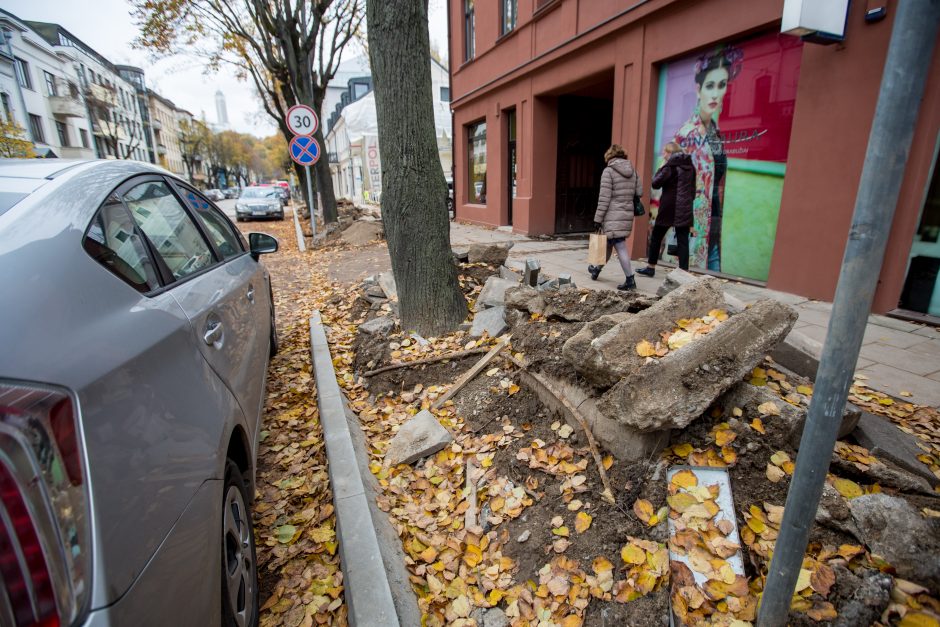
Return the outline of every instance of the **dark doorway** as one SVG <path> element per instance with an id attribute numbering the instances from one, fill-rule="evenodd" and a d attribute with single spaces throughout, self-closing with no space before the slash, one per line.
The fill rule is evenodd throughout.
<path id="1" fill-rule="evenodd" d="M 507 225 L 513 225 L 513 206 L 517 188 L 517 162 L 516 139 L 516 113 L 515 109 L 507 110 L 508 142 L 508 174 L 507 178 L 508 184 L 508 214 Z"/>
<path id="2" fill-rule="evenodd" d="M 613 105 L 610 99 L 585 96 L 564 95 L 558 98 L 558 150 L 556 184 L 556 233 L 586 232 L 592 230 L 600 183 L 600 177 L 605 165 L 603 155 L 611 143 Z"/>

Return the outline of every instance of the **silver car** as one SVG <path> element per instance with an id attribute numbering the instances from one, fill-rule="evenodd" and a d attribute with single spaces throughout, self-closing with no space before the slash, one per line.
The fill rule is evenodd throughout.
<path id="1" fill-rule="evenodd" d="M 254 232 L 245 240 L 223 213 L 186 183 L 157 168 L 131 161 L 0 160 L 0 435 L 0 625 L 84 625 L 94 627 L 129 625 L 255 625 L 258 617 L 258 587 L 250 506 L 254 493 L 255 464 L 268 358 L 277 348 L 269 275 L 257 258 L 278 248 L 275 238 Z"/>
<path id="2" fill-rule="evenodd" d="M 280 188 L 273 186 L 251 186 L 243 189 L 236 203 L 236 220 L 241 221 L 256 218 L 275 218 L 279 220 L 284 220 L 284 203 L 281 196 Z"/>

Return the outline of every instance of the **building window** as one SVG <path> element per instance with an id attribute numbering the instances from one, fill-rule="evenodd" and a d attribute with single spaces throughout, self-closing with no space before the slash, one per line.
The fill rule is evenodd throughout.
<path id="1" fill-rule="evenodd" d="M 480 204 L 486 204 L 486 122 L 481 122 L 468 127 L 468 163 L 469 167 L 468 178 L 469 183 L 468 194 L 469 203 Z"/>
<path id="2" fill-rule="evenodd" d="M 89 148 L 89 139 L 88 132 L 84 129 L 79 129 L 79 134 L 81 143 L 83 148 Z"/>
<path id="3" fill-rule="evenodd" d="M 517 0 L 501 0 L 501 34 L 506 34 L 510 32 L 516 27 L 517 15 Z"/>
<path id="4" fill-rule="evenodd" d="M 45 143 L 45 138 L 41 118 L 38 116 L 33 114 L 29 114 L 30 129 L 33 137 L 33 141 L 40 143 Z"/>
<path id="5" fill-rule="evenodd" d="M 32 84 L 29 70 L 29 66 L 27 62 L 20 58 L 14 56 L 14 62 L 17 79 L 21 87 L 28 89 L 32 89 Z"/>
<path id="6" fill-rule="evenodd" d="M 440 100 L 443 102 L 450 102 L 451 100 L 450 91 L 450 87 L 440 87 Z"/>
<path id="7" fill-rule="evenodd" d="M 47 94 L 49 96 L 58 96 L 55 80 L 55 78 L 50 72 L 43 71 Z"/>
<path id="8" fill-rule="evenodd" d="M 55 121 L 56 128 L 60 146 L 67 147 L 70 145 L 69 142 L 67 128 L 65 124 L 59 121 Z"/>
<path id="9" fill-rule="evenodd" d="M 464 35 L 465 39 L 465 60 L 468 61 L 473 59 L 475 55 L 475 28 L 474 5 L 474 0 L 464 0 L 465 4 L 465 31 Z"/>
<path id="10" fill-rule="evenodd" d="M 0 101 L 2 101 L 2 107 L 4 118 L 7 122 L 12 123 L 13 119 L 9 95 L 4 92 L 0 94 Z"/>

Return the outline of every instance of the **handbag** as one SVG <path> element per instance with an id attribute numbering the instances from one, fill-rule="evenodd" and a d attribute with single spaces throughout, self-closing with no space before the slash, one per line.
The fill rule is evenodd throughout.
<path id="1" fill-rule="evenodd" d="M 606 264 L 607 260 L 606 256 L 607 252 L 607 238 L 605 234 L 601 233 L 591 233 L 589 239 L 588 265 L 602 266 Z"/>
<path id="2" fill-rule="evenodd" d="M 639 195 L 635 194 L 633 199 L 634 209 L 634 216 L 641 216 L 645 215 L 645 210 Z"/>
<path id="3" fill-rule="evenodd" d="M 674 230 L 668 242 L 667 247 L 667 254 L 674 256 L 678 256 L 678 247 L 677 236 Z"/>

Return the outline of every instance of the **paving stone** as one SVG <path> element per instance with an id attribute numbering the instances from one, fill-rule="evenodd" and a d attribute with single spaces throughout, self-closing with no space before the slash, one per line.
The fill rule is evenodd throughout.
<path id="1" fill-rule="evenodd" d="M 798 306 L 797 310 L 799 314 L 799 321 L 820 326 L 825 328 L 828 327 L 830 316 L 828 312 L 823 312 L 811 309 L 804 309 Z"/>
<path id="2" fill-rule="evenodd" d="M 440 424 L 434 415 L 427 410 L 422 410 L 402 426 L 390 443 L 386 452 L 385 459 L 388 465 L 409 464 L 423 457 L 435 453 L 451 442 L 453 438 L 449 431 Z"/>
<path id="3" fill-rule="evenodd" d="M 887 459 L 902 468 L 925 479 L 933 485 L 940 484 L 940 480 L 930 471 L 928 467 L 918 460 L 917 456 L 925 453 L 917 444 L 918 439 L 914 436 L 902 431 L 889 421 L 876 415 L 866 412 L 862 412 L 857 426 L 852 435 L 859 444 L 868 449 L 873 455 Z"/>
<path id="4" fill-rule="evenodd" d="M 506 311 L 505 306 L 498 306 L 483 310 L 475 314 L 470 332 L 470 337 L 482 337 L 486 332 L 491 338 L 501 336 L 508 328 L 505 315 Z"/>
<path id="5" fill-rule="evenodd" d="M 872 342 L 876 342 L 893 346 L 900 348 L 908 348 L 922 341 L 922 339 L 912 333 L 908 333 L 894 330 L 868 323 L 864 337 L 863 344 L 867 344 Z"/>
<path id="6" fill-rule="evenodd" d="M 940 327 L 923 326 L 912 332 L 915 333 L 914 334 L 934 339 L 940 339 Z"/>
<path id="7" fill-rule="evenodd" d="M 913 396 L 909 400 L 915 403 L 933 406 L 940 406 L 940 387 L 935 380 L 917 375 L 883 364 L 876 363 L 858 371 L 859 373 L 868 376 L 868 385 L 874 389 L 896 396 L 903 390 L 911 392 Z"/>
<path id="8" fill-rule="evenodd" d="M 384 337 L 389 335 L 395 329 L 396 323 L 390 316 L 380 316 L 374 318 L 359 326 L 359 331 L 373 335 Z"/>
<path id="9" fill-rule="evenodd" d="M 940 358 L 940 339 L 933 340 L 927 339 L 929 340 L 923 340 L 909 348 L 911 352 L 932 357 Z"/>
<path id="10" fill-rule="evenodd" d="M 775 349 L 770 355 L 774 360 L 798 374 L 811 380 L 815 380 L 822 351 L 822 343 L 796 330 L 792 330 L 784 340 Z"/>
<path id="11" fill-rule="evenodd" d="M 907 349 L 903 349 L 876 342 L 862 346 L 860 355 L 875 362 L 898 368 L 907 372 L 923 376 L 940 371 L 940 350 L 933 355 L 927 354 L 927 352 L 921 353 L 913 346 Z M 911 358 L 914 352 L 918 353 L 917 358 Z"/>
<path id="12" fill-rule="evenodd" d="M 505 294 L 508 289 L 520 286 L 518 282 L 492 276 L 487 280 L 476 301 L 475 300 L 473 311 L 478 312 L 485 308 L 500 306 L 505 304 Z"/>
<path id="13" fill-rule="evenodd" d="M 815 340 L 820 343 L 824 343 L 827 331 L 827 328 L 813 324 L 808 324 L 800 329 L 801 333 Z"/>
<path id="14" fill-rule="evenodd" d="M 880 326 L 907 333 L 914 333 L 920 326 L 913 323 L 883 315 L 873 314 L 869 316 L 869 323 L 878 326 Z"/>
<path id="15" fill-rule="evenodd" d="M 391 300 L 397 300 L 397 289 L 395 280 L 392 272 L 384 272 L 379 275 L 378 282 L 387 297 Z"/>
<path id="16" fill-rule="evenodd" d="M 523 282 L 527 285 L 533 287 L 537 287 L 539 282 L 539 274 L 541 267 L 538 259 L 526 259 Z"/>

